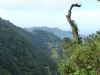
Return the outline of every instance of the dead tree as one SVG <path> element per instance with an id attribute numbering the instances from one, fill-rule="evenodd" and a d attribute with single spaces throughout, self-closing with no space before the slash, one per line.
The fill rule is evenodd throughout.
<path id="1" fill-rule="evenodd" d="M 71 15 L 72 11 L 71 13 L 73 7 L 81 7 L 81 5 L 80 5 L 76 3 L 77 4 L 72 4 L 68 12 L 68 16 L 67 14 L 66 17 L 72 29 L 72 33 L 75 41 L 78 43 L 80 42 L 79 34 L 78 33 L 78 29 L 77 25 L 76 25 L 74 20 L 71 20 Z"/>

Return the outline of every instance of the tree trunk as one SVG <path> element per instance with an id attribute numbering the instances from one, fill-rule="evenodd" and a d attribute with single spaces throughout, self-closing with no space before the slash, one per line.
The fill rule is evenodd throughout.
<path id="1" fill-rule="evenodd" d="M 81 5 L 76 4 L 72 4 L 68 12 L 68 16 L 67 14 L 66 17 L 72 29 L 72 33 L 75 41 L 78 43 L 80 42 L 78 31 L 78 28 L 74 21 L 75 20 L 71 20 L 71 11 L 73 7 L 81 7 Z"/>

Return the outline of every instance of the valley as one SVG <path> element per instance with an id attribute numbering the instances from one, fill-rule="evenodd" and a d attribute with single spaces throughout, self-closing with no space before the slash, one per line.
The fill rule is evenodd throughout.
<path id="1" fill-rule="evenodd" d="M 53 75 L 57 73 L 57 64 L 62 54 L 62 47 L 61 49 L 62 40 L 57 36 L 50 32 L 45 31 L 41 30 L 35 30 L 31 32 L 26 31 L 21 28 L 16 26 L 12 23 L 6 20 L 3 20 L 1 17 L 0 19 L 0 75 L 48 75 L 52 74 Z"/>

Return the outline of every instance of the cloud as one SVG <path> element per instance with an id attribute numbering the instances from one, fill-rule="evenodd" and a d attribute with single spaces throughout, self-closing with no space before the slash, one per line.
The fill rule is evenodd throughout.
<path id="1" fill-rule="evenodd" d="M 73 12 L 72 19 L 74 19 L 76 23 L 77 23 L 79 28 L 81 31 L 81 32 L 85 33 L 83 32 L 90 34 L 92 32 L 93 33 L 100 29 L 100 17 L 99 13 L 100 15 L 100 10 L 96 10 L 98 9 L 94 10 L 86 11 L 81 11 Z"/>
<path id="2" fill-rule="evenodd" d="M 35 12 L 42 11 L 60 11 L 64 10 L 70 5 L 73 3 L 75 3 L 79 1 L 80 0 L 0 0 L 0 7 L 6 10 L 17 11 L 31 11 Z"/>
<path id="3" fill-rule="evenodd" d="M 10 12 L 11 11 L 3 10 L 4 9 L 0 10 L 0 13 L 9 14 Z"/>
<path id="4" fill-rule="evenodd" d="M 96 2 L 89 0 L 88 1 L 82 0 L 0 0 L 0 17 L 4 18 L 5 19 L 9 20 L 16 25 L 22 27 L 27 27 L 40 26 L 57 27 L 58 27 L 65 30 L 71 30 L 71 28 L 65 16 L 68 12 L 69 8 L 72 3 L 77 3 L 81 4 L 82 2 L 82 7 L 80 8 L 74 8 L 72 12 L 72 19 L 76 20 L 75 21 L 78 25 L 79 29 L 83 31 L 85 30 L 89 31 L 88 30 L 92 31 L 93 30 L 98 30 L 98 28 L 100 28 L 99 24 L 100 25 L 99 21 L 100 17 L 99 15 L 100 11 L 99 9 L 100 5 L 97 5 L 96 7 Z M 88 28 L 91 27 L 90 29 Z M 92 25 L 94 26 L 91 26 Z"/>
<path id="5" fill-rule="evenodd" d="M 91 17 L 95 17 L 100 16 L 99 13 L 100 15 L 100 10 L 92 10 L 88 11 L 76 11 L 71 14 L 77 17 L 77 16 L 80 17 L 78 16 L 83 17 L 89 17 L 87 18 Z"/>

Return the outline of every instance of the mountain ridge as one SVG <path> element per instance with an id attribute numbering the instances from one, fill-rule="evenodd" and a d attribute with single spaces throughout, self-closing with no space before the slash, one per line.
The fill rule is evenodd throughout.
<path id="1" fill-rule="evenodd" d="M 37 30 L 42 30 L 51 32 L 57 36 L 62 39 L 65 37 L 67 37 L 71 39 L 74 39 L 71 31 L 68 31 L 62 30 L 56 27 L 52 28 L 50 28 L 46 26 L 40 27 L 35 27 L 37 26 L 28 28 L 24 27 L 23 29 L 28 31 Z M 81 37 L 84 38 L 86 37 L 86 35 L 82 35 L 80 34 Z"/>
<path id="2" fill-rule="evenodd" d="M 41 30 L 48 31 L 53 33 L 62 39 L 65 37 L 69 37 L 69 38 L 73 39 L 73 35 L 72 35 L 71 31 L 65 31 L 60 29 L 56 27 L 55 28 L 51 28 L 45 26 L 41 27 L 34 27 L 26 28 L 22 28 L 28 31 L 37 30 Z"/>

